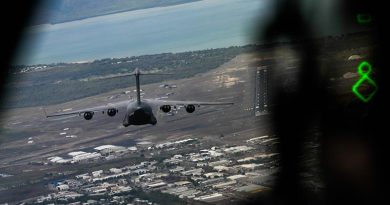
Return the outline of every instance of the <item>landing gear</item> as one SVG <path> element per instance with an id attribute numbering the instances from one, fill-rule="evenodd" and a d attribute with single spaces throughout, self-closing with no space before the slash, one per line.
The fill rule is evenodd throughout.
<path id="1" fill-rule="evenodd" d="M 153 116 L 151 116 L 151 123 L 149 124 L 156 125 L 157 123 L 157 119 Z"/>
<path id="2" fill-rule="evenodd" d="M 129 116 L 126 114 L 123 120 L 123 126 L 126 127 L 130 126 L 131 125 L 129 121 Z"/>

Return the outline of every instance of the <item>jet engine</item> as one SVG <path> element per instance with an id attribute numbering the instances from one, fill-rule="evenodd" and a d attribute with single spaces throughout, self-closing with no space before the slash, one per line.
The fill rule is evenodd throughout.
<path id="1" fill-rule="evenodd" d="M 195 110 L 195 106 L 193 105 L 187 105 L 185 108 L 188 113 L 193 113 Z"/>
<path id="2" fill-rule="evenodd" d="M 87 111 L 89 112 L 84 112 L 84 118 L 87 120 L 91 120 L 93 118 L 94 112 L 91 112 Z"/>
<path id="3" fill-rule="evenodd" d="M 161 110 L 165 113 L 167 113 L 171 111 L 171 106 L 169 105 L 163 105 L 160 107 L 160 111 Z"/>
<path id="4" fill-rule="evenodd" d="M 118 110 L 114 108 L 111 108 L 107 110 L 107 115 L 111 117 L 115 116 L 117 114 Z"/>

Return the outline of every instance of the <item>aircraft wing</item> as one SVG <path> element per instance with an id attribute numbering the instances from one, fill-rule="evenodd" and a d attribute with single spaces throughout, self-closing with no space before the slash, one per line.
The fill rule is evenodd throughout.
<path id="1" fill-rule="evenodd" d="M 122 101 L 114 103 L 109 103 L 105 105 L 88 108 L 82 109 L 66 112 L 60 112 L 47 115 L 45 110 L 45 114 L 47 118 L 54 117 L 62 116 L 75 115 L 80 115 L 85 113 L 86 112 L 99 112 L 106 111 L 109 109 L 117 109 L 121 108 L 126 107 L 129 102 L 129 100 L 125 100 L 127 101 Z"/>
<path id="2" fill-rule="evenodd" d="M 159 100 L 147 100 L 147 102 L 156 106 L 168 105 L 175 106 L 180 106 L 193 105 L 197 106 L 206 105 L 232 105 L 235 103 L 231 102 L 210 102 L 192 101 L 183 101 Z"/>

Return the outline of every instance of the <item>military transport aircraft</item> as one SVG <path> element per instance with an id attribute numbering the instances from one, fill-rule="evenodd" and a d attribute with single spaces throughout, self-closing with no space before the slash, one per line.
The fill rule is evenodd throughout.
<path id="1" fill-rule="evenodd" d="M 47 118 L 71 115 L 76 115 L 83 116 L 87 120 L 91 120 L 96 112 L 100 112 L 105 113 L 111 117 L 115 116 L 118 112 L 118 108 L 126 108 L 125 115 L 123 121 L 123 126 L 152 124 L 153 125 L 157 124 L 157 120 L 152 111 L 152 107 L 159 107 L 161 111 L 167 113 L 171 111 L 172 107 L 180 106 L 184 106 L 188 113 L 193 113 L 196 107 L 200 107 L 202 105 L 232 105 L 232 102 L 208 102 L 186 101 L 171 101 L 167 100 L 145 99 L 141 99 L 140 90 L 140 75 L 171 75 L 173 74 L 155 73 L 142 73 L 138 68 L 132 73 L 124 74 L 117 77 L 130 76 L 135 76 L 136 80 L 136 88 L 137 96 L 136 101 L 130 100 L 107 104 L 107 105 L 68 112 L 56 113 L 50 115 L 46 115 Z"/>

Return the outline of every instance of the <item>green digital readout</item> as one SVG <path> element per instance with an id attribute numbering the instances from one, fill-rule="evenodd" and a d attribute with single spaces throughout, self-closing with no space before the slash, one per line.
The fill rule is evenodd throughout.
<path id="1" fill-rule="evenodd" d="M 357 22 L 361 24 L 367 24 L 371 22 L 372 20 L 372 18 L 370 14 L 357 14 Z"/>
<path id="2" fill-rule="evenodd" d="M 359 64 L 358 68 L 358 72 L 360 75 L 360 79 L 353 85 L 352 90 L 358 98 L 362 100 L 363 102 L 367 102 L 370 101 L 377 91 L 378 88 L 374 80 L 372 80 L 370 76 L 369 76 L 372 71 L 372 66 L 366 61 L 364 61 Z M 371 91 L 367 93 L 366 92 L 362 93 L 359 89 L 359 88 L 364 85 L 364 86 L 368 86 L 372 89 L 368 89 Z"/>

